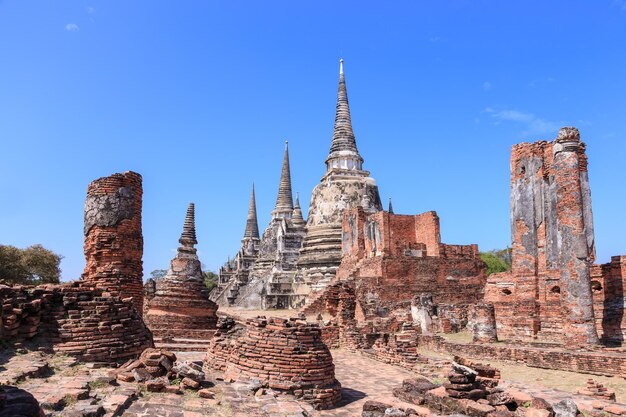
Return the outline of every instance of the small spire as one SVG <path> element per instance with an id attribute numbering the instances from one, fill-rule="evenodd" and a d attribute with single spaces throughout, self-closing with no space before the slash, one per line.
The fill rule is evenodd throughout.
<path id="1" fill-rule="evenodd" d="M 352 128 L 350 110 L 348 100 L 344 71 L 343 58 L 340 61 L 340 73 L 334 129 L 330 153 L 341 151 L 351 151 L 358 154 L 355 138 Z"/>
<path id="2" fill-rule="evenodd" d="M 389 204 L 388 211 L 390 214 L 394 214 L 394 212 L 392 203 L 392 199 L 390 196 L 389 200 Z"/>
<path id="3" fill-rule="evenodd" d="M 187 210 L 182 233 L 179 242 L 183 247 L 192 248 L 198 243 L 196 238 L 195 221 L 195 207 L 194 203 L 189 203 Z"/>
<path id="4" fill-rule="evenodd" d="M 304 220 L 302 212 L 299 201 L 299 193 L 296 193 L 296 200 L 292 218 L 293 222 L 293 224 L 299 227 L 303 227 L 307 224 Z"/>
<path id="5" fill-rule="evenodd" d="M 278 194 L 275 208 L 273 212 L 273 217 L 291 217 L 294 208 L 293 205 L 293 199 L 291 183 L 290 166 L 289 157 L 288 140 L 285 143 L 285 149 Z M 283 214 L 282 216 L 278 216 L 279 214 Z"/>
<path id="6" fill-rule="evenodd" d="M 252 191 L 250 199 L 249 208 L 247 217 L 246 228 L 244 234 L 244 238 L 259 238 L 259 231 L 258 226 L 256 205 L 255 194 L 254 182 L 252 185 Z"/>

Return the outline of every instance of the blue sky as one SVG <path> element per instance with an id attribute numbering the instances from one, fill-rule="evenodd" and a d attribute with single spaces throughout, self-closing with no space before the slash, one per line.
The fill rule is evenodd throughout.
<path id="1" fill-rule="evenodd" d="M 24 247 L 38 242 L 62 254 L 63 279 L 77 279 L 85 266 L 82 250 L 83 204 L 88 183 L 96 178 L 133 169 L 144 177 L 144 270 L 166 268 L 174 253 L 188 202 L 195 201 L 200 259 L 212 271 L 237 250 L 244 230 L 251 183 L 255 181 L 261 230 L 267 226 L 277 193 L 284 141 L 289 139 L 294 192 L 299 191 L 306 212 L 311 191 L 322 176 L 332 134 L 339 59 L 343 55 L 355 134 L 366 167 L 377 181 L 384 201 L 392 196 L 396 213 L 414 214 L 433 209 L 440 214 L 443 240 L 448 243 L 478 243 L 483 250 L 509 245 L 509 150 L 514 143 L 554 138 L 561 125 L 577 125 L 587 145 L 599 261 L 625 252 L 626 158 L 626 0 L 508 1 L 265 1 L 252 1 L 0 0 L 0 243 Z"/>

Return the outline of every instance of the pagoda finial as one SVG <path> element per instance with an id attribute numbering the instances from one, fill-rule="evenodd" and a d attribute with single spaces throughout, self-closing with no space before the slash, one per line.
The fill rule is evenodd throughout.
<path id="1" fill-rule="evenodd" d="M 248 212 L 245 232 L 244 233 L 244 239 L 248 238 L 252 238 L 259 239 L 259 233 L 257 215 L 255 193 L 255 187 L 253 182 Z"/>
<path id="2" fill-rule="evenodd" d="M 179 242 L 182 246 L 182 247 L 190 249 L 194 247 L 198 243 L 196 238 L 195 221 L 195 207 L 194 203 L 189 203 L 187 210 L 182 233 Z"/>
<path id="3" fill-rule="evenodd" d="M 388 211 L 390 214 L 394 214 L 394 212 L 392 203 L 392 199 L 390 196 L 389 200 L 389 204 Z"/>
<path id="4" fill-rule="evenodd" d="M 289 156 L 288 141 L 285 141 L 285 149 L 278 194 L 275 208 L 273 212 L 273 218 L 286 217 L 290 218 L 294 209 L 293 204 L 293 200 L 291 182 L 290 167 Z"/>
<path id="5" fill-rule="evenodd" d="M 344 61 L 342 57 L 340 60 L 340 75 L 343 75 L 344 73 Z"/>

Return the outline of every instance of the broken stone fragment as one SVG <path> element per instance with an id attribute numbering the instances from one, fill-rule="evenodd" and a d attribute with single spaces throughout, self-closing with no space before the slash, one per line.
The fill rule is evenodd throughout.
<path id="1" fill-rule="evenodd" d="M 161 379 L 153 379 L 146 382 L 146 389 L 150 392 L 161 392 L 165 387 L 166 386 L 165 382 Z"/>
<path id="2" fill-rule="evenodd" d="M 212 399 L 216 396 L 215 395 L 211 390 L 207 389 L 202 389 L 198 391 L 198 395 L 202 398 L 208 399 Z"/>
<path id="3" fill-rule="evenodd" d="M 182 387 L 195 390 L 200 388 L 200 383 L 190 378 L 187 377 L 182 379 L 181 383 L 181 387 Z"/>

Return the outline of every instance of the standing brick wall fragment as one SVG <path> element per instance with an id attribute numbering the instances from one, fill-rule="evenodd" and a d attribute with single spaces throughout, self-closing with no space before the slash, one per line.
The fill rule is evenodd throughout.
<path id="1" fill-rule="evenodd" d="M 142 262 L 143 248 L 142 223 L 142 178 L 140 174 L 131 171 L 121 174 L 115 174 L 95 180 L 88 187 L 85 205 L 84 250 L 86 265 L 82 278 L 83 281 L 90 283 L 114 296 L 125 298 L 131 297 L 138 314 L 142 315 L 143 305 L 143 266 Z"/>

